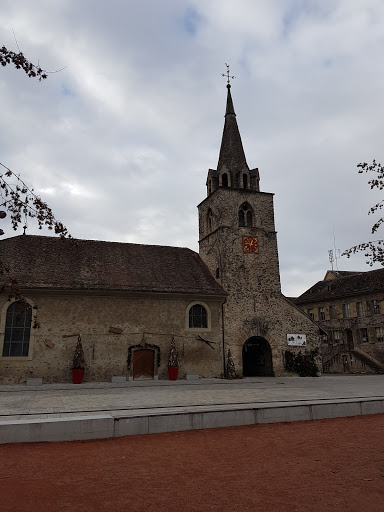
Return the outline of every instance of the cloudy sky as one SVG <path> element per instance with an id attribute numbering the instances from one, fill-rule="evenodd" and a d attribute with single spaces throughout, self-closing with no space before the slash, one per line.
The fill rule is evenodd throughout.
<path id="1" fill-rule="evenodd" d="M 205 182 L 208 168 L 216 168 L 223 127 L 226 93 L 224 74 L 226 61 L 231 65 L 233 99 L 249 167 L 260 167 L 261 190 L 275 193 L 275 209 L 283 293 L 297 295 L 322 278 L 330 265 L 327 251 L 335 246 L 342 250 L 369 237 L 373 219 L 367 215 L 370 205 L 380 198 L 380 193 L 368 189 L 367 176 L 357 174 L 356 164 L 362 161 L 384 160 L 383 134 L 384 106 L 384 2 L 380 0 L 38 0 L 3 0 L 0 15 L 1 45 L 18 52 L 14 36 L 28 59 L 51 71 L 66 68 L 40 83 L 10 66 L 0 69 L 0 161 L 22 176 L 49 205 L 76 238 L 181 246 L 198 251 L 197 204 L 206 197 Z M 338 259 L 339 270 L 369 270 L 362 257 Z M 2 220 L 5 236 L 15 236 L 11 228 Z M 31 225 L 30 234 L 39 232 Z"/>

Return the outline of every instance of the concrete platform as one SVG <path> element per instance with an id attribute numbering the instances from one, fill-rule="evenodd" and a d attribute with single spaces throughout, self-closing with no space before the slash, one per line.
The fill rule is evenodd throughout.
<path id="1" fill-rule="evenodd" d="M 369 414 L 384 413 L 384 375 L 370 376 L 349 376 L 310 378 L 254 378 L 232 381 L 214 379 L 170 382 L 166 381 L 147 381 L 119 383 L 86 383 L 81 385 L 61 384 L 32 386 L 0 386 L 0 443 L 84 440 L 207 428 L 293 421 L 302 421 Z"/>

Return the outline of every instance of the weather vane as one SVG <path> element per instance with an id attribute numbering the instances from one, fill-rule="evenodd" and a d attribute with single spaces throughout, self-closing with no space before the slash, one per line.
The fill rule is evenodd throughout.
<path id="1" fill-rule="evenodd" d="M 235 76 L 231 76 L 230 74 L 229 67 L 230 67 L 226 62 L 225 64 L 227 68 L 226 74 L 223 73 L 220 75 L 227 78 L 227 84 L 230 85 L 230 79 L 234 79 L 236 78 Z"/>

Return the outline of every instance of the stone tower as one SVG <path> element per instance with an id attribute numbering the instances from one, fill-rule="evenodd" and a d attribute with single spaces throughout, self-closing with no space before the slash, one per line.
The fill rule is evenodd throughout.
<path id="1" fill-rule="evenodd" d="M 259 191 L 259 172 L 257 168 L 250 170 L 246 160 L 231 96 L 231 85 L 227 84 L 227 101 L 224 127 L 217 170 L 209 169 L 207 180 L 207 198 L 199 204 L 199 253 L 217 280 L 228 294 L 223 310 L 222 321 L 223 344 L 232 351 L 237 372 L 246 376 L 261 375 L 284 375 L 284 351 L 288 349 L 287 334 L 305 334 L 307 345 L 317 346 L 319 341 L 317 327 L 281 294 L 277 242 L 274 219 L 273 194 Z"/>

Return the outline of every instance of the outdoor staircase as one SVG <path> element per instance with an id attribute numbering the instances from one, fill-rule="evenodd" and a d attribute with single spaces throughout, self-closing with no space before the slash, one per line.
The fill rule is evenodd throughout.
<path id="1" fill-rule="evenodd" d="M 384 365 L 381 363 L 376 359 L 362 350 L 356 347 L 351 351 L 353 355 L 368 366 L 378 374 L 384 374 Z"/>
<path id="2" fill-rule="evenodd" d="M 325 349 L 324 348 L 321 352 L 322 360 L 323 367 L 328 363 L 340 353 L 340 345 L 336 345 L 338 346 L 330 346 Z"/>
<path id="3" fill-rule="evenodd" d="M 322 365 L 323 373 L 329 373 L 330 369 L 334 363 L 336 363 L 339 357 L 341 352 L 345 353 L 345 349 L 344 345 L 333 345 L 322 349 L 321 353 L 322 359 Z"/>

